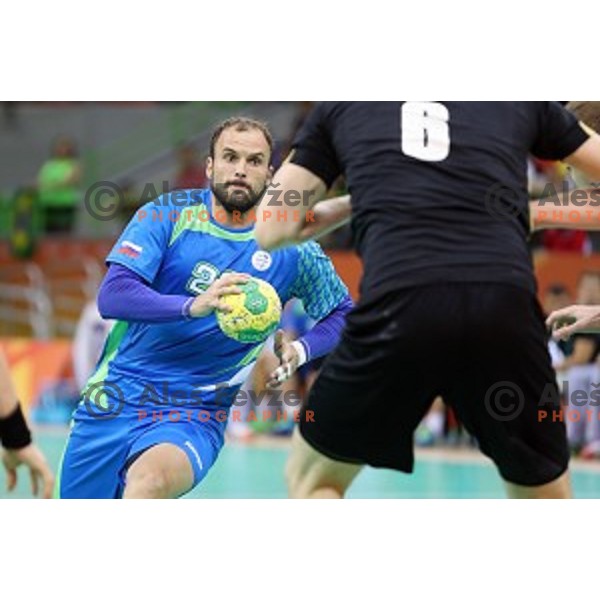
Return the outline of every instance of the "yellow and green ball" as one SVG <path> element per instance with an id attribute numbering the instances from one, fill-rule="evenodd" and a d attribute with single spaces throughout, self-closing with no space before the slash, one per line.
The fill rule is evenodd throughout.
<path id="1" fill-rule="evenodd" d="M 221 298 L 226 304 L 232 308 L 231 312 L 217 311 L 217 322 L 225 335 L 239 342 L 246 343 L 259 343 L 265 341 L 278 327 L 281 317 L 282 308 L 281 301 L 275 289 L 266 281 L 256 278 L 252 278 L 246 283 L 238 286 L 242 290 L 242 294 L 231 294 Z"/>

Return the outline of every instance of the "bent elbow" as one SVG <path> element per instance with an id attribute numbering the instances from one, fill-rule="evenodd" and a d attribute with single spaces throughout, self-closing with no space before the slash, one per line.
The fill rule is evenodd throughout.
<path id="1" fill-rule="evenodd" d="M 108 286 L 103 283 L 100 288 L 98 293 L 97 300 L 97 306 L 100 316 L 104 319 L 108 320 L 113 319 L 117 319 L 118 315 L 115 314 L 110 292 L 107 288 Z"/>

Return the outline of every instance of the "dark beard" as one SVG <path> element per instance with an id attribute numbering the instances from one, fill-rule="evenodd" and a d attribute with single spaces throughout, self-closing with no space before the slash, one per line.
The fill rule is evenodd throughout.
<path id="1" fill-rule="evenodd" d="M 236 191 L 230 194 L 228 184 L 213 184 L 211 181 L 211 190 L 219 203 L 228 214 L 232 214 L 238 212 L 244 214 L 256 206 L 266 189 L 266 185 L 259 193 L 255 193 L 252 189 L 248 188 L 244 190 Z"/>

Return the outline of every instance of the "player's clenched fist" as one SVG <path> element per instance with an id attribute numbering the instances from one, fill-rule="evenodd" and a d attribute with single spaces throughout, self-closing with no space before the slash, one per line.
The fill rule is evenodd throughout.
<path id="1" fill-rule="evenodd" d="M 195 298 L 190 308 L 190 316 L 195 318 L 204 317 L 210 314 L 215 310 L 228 312 L 232 309 L 222 300 L 223 296 L 242 293 L 241 287 L 237 287 L 251 280 L 249 275 L 229 272 L 220 277 L 202 294 Z"/>

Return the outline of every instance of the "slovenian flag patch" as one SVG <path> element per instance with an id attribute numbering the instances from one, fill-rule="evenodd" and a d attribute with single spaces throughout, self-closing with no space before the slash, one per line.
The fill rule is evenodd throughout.
<path id="1" fill-rule="evenodd" d="M 120 248 L 118 252 L 119 254 L 123 254 L 131 258 L 138 258 L 141 254 L 144 249 L 140 246 L 128 241 L 123 241 Z"/>

